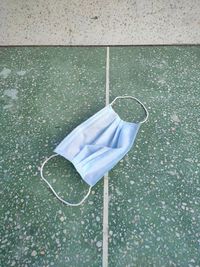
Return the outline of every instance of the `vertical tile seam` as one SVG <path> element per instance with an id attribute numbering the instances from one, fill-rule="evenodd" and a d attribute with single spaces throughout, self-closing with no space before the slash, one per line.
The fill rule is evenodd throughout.
<path id="1" fill-rule="evenodd" d="M 104 267 L 108 267 L 108 227 L 109 229 L 108 220 L 109 201 L 108 178 L 109 179 L 108 173 L 106 173 L 104 177 L 104 185 L 103 204 L 103 247 L 102 266 Z M 106 89 L 105 96 L 105 104 L 108 105 L 109 103 L 109 51 L 109 47 L 107 47 L 106 52 L 106 86 L 105 91 Z"/>

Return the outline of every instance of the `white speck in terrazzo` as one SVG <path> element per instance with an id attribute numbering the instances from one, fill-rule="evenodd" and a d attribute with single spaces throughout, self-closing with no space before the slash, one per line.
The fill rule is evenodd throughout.
<path id="1" fill-rule="evenodd" d="M 31 254 L 31 256 L 35 257 L 37 254 L 37 253 L 34 249 Z"/>
<path id="2" fill-rule="evenodd" d="M 179 239 L 180 235 L 178 232 L 177 232 L 175 233 L 176 237 L 178 237 Z"/>
<path id="3" fill-rule="evenodd" d="M 61 218 L 60 216 L 60 220 L 62 223 L 65 219 L 66 218 L 62 216 Z"/>
<path id="4" fill-rule="evenodd" d="M 116 190 L 117 195 L 122 195 L 124 194 L 120 191 L 119 190 L 117 187 Z"/>
<path id="5" fill-rule="evenodd" d="M 102 241 L 97 241 L 96 244 L 96 245 L 99 249 L 102 245 Z"/>
<path id="6" fill-rule="evenodd" d="M 176 123 L 180 123 L 181 122 L 178 116 L 179 115 L 174 114 L 170 116 L 172 121 Z"/>
<path id="7" fill-rule="evenodd" d="M 111 229 L 109 232 L 110 237 L 111 236 L 113 235 L 113 231 Z"/>
<path id="8" fill-rule="evenodd" d="M 22 76 L 26 74 L 26 71 L 20 70 L 22 71 L 17 71 L 17 74 L 20 76 Z"/>
<path id="9" fill-rule="evenodd" d="M 10 69 L 6 68 L 4 68 L 0 73 L 0 77 L 1 77 L 5 79 L 10 75 L 11 71 Z"/>
<path id="10" fill-rule="evenodd" d="M 187 158 L 184 160 L 190 163 L 193 163 L 194 162 L 193 159 L 189 158 Z"/>
<path id="11" fill-rule="evenodd" d="M 100 221 L 100 217 L 98 216 L 96 216 L 96 221 L 99 222 Z"/>
<path id="12" fill-rule="evenodd" d="M 172 171 L 168 171 L 166 172 L 172 176 L 175 176 L 177 174 L 176 171 L 174 171 L 170 170 Z"/>
<path id="13" fill-rule="evenodd" d="M 5 105 L 3 108 L 3 109 L 8 110 L 12 108 L 13 106 L 13 104 L 7 104 L 9 105 Z"/>
<path id="14" fill-rule="evenodd" d="M 4 91 L 4 95 L 9 97 L 13 100 L 17 100 L 18 98 L 17 93 L 18 95 L 18 90 L 16 89 L 7 89 Z"/>

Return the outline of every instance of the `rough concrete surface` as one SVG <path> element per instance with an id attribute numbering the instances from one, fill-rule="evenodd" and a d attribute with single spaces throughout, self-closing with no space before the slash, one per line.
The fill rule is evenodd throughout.
<path id="1" fill-rule="evenodd" d="M 9 1 L 5 0 L 0 0 L 0 22 L 1 26 L 0 33 L 0 45 L 126 45 L 149 44 L 195 44 L 200 43 L 200 3 L 198 0 L 168 1 L 160 0 L 156 1 L 140 0 L 127 0 L 119 1 L 114 0 L 108 1 L 91 1 L 71 0 L 65 1 L 61 0 L 55 1 L 52 0 L 42 1 L 23 0 L 19 1 L 13 0 Z"/>

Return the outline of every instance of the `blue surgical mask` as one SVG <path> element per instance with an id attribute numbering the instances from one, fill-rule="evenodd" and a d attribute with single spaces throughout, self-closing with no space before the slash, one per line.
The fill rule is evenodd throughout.
<path id="1" fill-rule="evenodd" d="M 78 126 L 68 135 L 61 142 L 54 150 L 55 154 L 54 154 L 44 161 L 41 167 L 41 177 L 46 182 L 57 198 L 65 204 L 73 206 L 77 206 L 83 203 L 90 193 L 92 187 L 109 171 L 120 161 L 131 148 L 133 145 L 140 125 L 146 121 L 148 117 L 148 112 L 144 105 L 136 98 L 131 96 L 119 96 L 114 99 L 112 103 L 106 106 L 84 122 Z M 70 161 L 74 166 L 84 181 L 90 186 L 87 194 L 79 203 L 71 203 L 59 197 L 53 188 L 43 175 L 43 168 L 48 160 L 59 155 Z M 131 98 L 138 102 L 144 109 L 146 116 L 144 120 L 138 123 L 129 122 L 122 120 L 112 107 L 113 103 L 119 98 Z"/>

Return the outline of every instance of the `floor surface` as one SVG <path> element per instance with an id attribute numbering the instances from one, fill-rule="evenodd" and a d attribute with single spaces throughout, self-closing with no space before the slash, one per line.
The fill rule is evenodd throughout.
<path id="1" fill-rule="evenodd" d="M 1 218 L 1 267 L 13 266 L 28 267 L 49 266 L 62 267 L 71 266 L 76 267 L 101 266 L 102 258 L 102 223 L 103 179 L 94 187 L 87 201 L 80 207 L 67 207 L 60 203 L 52 194 L 40 178 L 39 171 L 42 161 L 51 154 L 56 145 L 76 126 L 105 106 L 105 70 L 106 48 L 38 48 L 0 48 L 1 134 Z M 140 129 L 134 147 L 109 174 L 110 203 L 109 208 L 109 267 L 134 267 L 165 266 L 196 267 L 200 266 L 200 258 L 199 247 L 200 243 L 199 166 L 199 129 L 200 47 L 167 47 L 119 47 L 110 49 L 110 100 L 119 95 L 134 95 L 146 104 L 150 114 L 149 120 Z M 72 201 L 77 201 L 87 192 L 87 186 L 80 178 L 70 163 L 60 157 L 52 160 L 45 169 L 45 174 L 61 196 Z M 120 100 L 114 107 L 123 120 L 137 121 L 144 115 L 140 107 L 132 101 Z"/>

